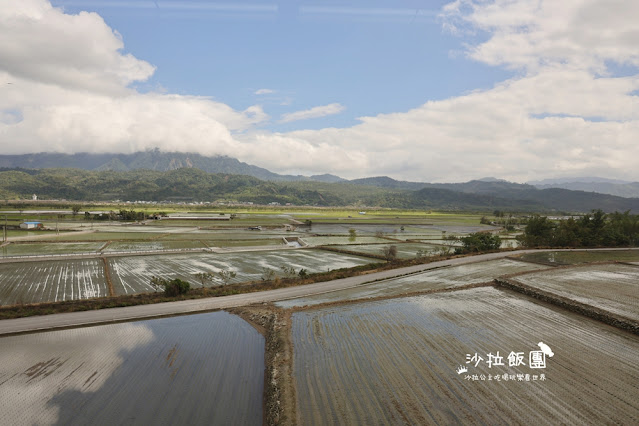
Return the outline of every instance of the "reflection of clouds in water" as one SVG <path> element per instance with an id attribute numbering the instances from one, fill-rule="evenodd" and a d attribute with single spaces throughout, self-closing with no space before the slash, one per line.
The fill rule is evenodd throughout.
<path id="1" fill-rule="evenodd" d="M 0 364 L 2 368 L 0 375 L 0 412 L 6 424 L 29 424 L 40 425 L 53 424 L 58 421 L 59 407 L 48 403 L 57 395 L 70 390 L 85 392 L 96 392 L 123 363 L 121 353 L 149 343 L 154 339 L 153 333 L 147 326 L 128 324 L 112 325 L 1 338 Z"/>

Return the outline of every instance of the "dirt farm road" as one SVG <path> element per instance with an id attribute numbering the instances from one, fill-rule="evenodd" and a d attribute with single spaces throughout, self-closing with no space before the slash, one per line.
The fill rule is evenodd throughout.
<path id="1" fill-rule="evenodd" d="M 313 295 L 345 289 L 371 282 L 437 268 L 473 263 L 502 258 L 509 256 L 538 251 L 561 251 L 560 250 L 521 250 L 486 254 L 452 259 L 390 270 L 359 276 L 312 284 L 259 292 L 219 297 L 116 308 L 11 319 L 0 321 L 0 336 L 16 334 L 95 325 L 118 322 L 148 319 L 159 317 L 217 310 L 254 304 L 272 302 Z"/>

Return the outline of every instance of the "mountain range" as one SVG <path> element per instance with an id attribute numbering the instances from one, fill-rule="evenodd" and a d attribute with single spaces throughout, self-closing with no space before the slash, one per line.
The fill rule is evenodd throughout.
<path id="1" fill-rule="evenodd" d="M 589 212 L 594 209 L 639 212 L 639 198 L 597 193 L 590 191 L 544 186 L 549 185 L 572 185 L 578 182 L 519 184 L 493 178 L 485 178 L 462 183 L 430 183 L 401 181 L 385 176 L 348 180 L 329 174 L 311 176 L 283 175 L 224 156 L 209 157 L 190 153 L 169 153 L 152 150 L 131 154 L 67 154 L 47 153 L 16 155 L 0 155 L 0 198 L 28 197 L 35 192 L 42 198 L 64 198 L 72 200 L 188 200 L 213 201 L 221 199 L 264 203 L 273 202 L 332 206 L 348 205 L 457 210 L 480 210 Z M 599 185 L 623 185 L 631 187 L 633 183 L 598 181 Z"/>

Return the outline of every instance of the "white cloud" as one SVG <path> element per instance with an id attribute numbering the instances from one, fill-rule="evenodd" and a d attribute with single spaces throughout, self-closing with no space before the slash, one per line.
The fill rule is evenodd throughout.
<path id="1" fill-rule="evenodd" d="M 60 9 L 53 8 L 48 2 L 40 0 L 24 0 L 13 2 L 4 0 L 0 12 L 0 45 L 1 69 L 23 79 L 40 83 L 46 83 L 70 89 L 86 90 L 94 92 L 121 94 L 125 92 L 126 86 L 133 82 L 147 80 L 154 72 L 153 66 L 128 54 L 122 54 L 123 43 L 119 34 L 111 29 L 98 14 L 85 12 L 75 15 L 64 14 Z"/>
<path id="2" fill-rule="evenodd" d="M 130 152 L 156 147 L 166 150 L 195 151 L 205 154 L 235 154 L 233 134 L 243 132 L 268 118 L 260 106 L 252 106 L 243 111 L 237 111 L 224 104 L 203 97 L 156 93 L 141 94 L 128 86 L 132 83 L 147 80 L 154 72 L 153 66 L 128 54 L 122 54 L 123 40 L 97 14 L 84 12 L 71 16 L 43 0 L 25 0 L 18 2 L 5 2 L 0 10 L 0 80 L 0 142 L 4 154 L 46 151 L 71 152 Z"/>
<path id="3" fill-rule="evenodd" d="M 521 68 L 531 71 L 539 70 L 549 65 L 561 65 L 566 68 L 606 72 L 606 60 L 639 66 L 639 51 L 636 47 L 639 40 L 639 27 L 636 23 L 636 18 L 639 14 L 639 2 L 632 0 L 497 0 L 493 1 L 471 0 L 457 0 L 446 7 L 442 16 L 449 25 L 469 25 L 471 29 L 487 32 L 490 40 L 470 48 L 469 55 L 474 59 L 493 65 L 503 65 L 513 68 Z"/>
<path id="4" fill-rule="evenodd" d="M 342 112 L 345 108 L 344 106 L 338 103 L 333 103 L 327 105 L 314 107 L 309 109 L 283 114 L 281 118 L 280 122 L 284 123 L 315 118 L 326 117 L 324 116 L 334 115 Z"/>
<path id="5" fill-rule="evenodd" d="M 488 36 L 483 43 L 468 46 L 468 57 L 488 64 L 518 69 L 521 74 L 494 87 L 439 101 L 431 101 L 408 112 L 360 118 L 361 124 L 345 129 L 325 129 L 317 131 L 299 131 L 277 136 L 305 142 L 312 146 L 337 146 L 347 153 L 364 153 L 357 161 L 341 161 L 336 157 L 316 157 L 314 172 L 329 170 L 347 177 L 387 174 L 406 179 L 441 181 L 458 181 L 490 175 L 522 181 L 538 177 L 583 174 L 607 175 L 639 180 L 639 147 L 635 142 L 639 134 L 639 70 L 632 76 L 616 77 L 610 63 L 637 65 L 639 32 L 633 18 L 639 11 L 639 3 L 633 0 L 597 1 L 506 0 L 486 1 L 459 0 L 446 7 L 443 14 L 444 24 L 464 36 L 480 31 Z"/>
<path id="6" fill-rule="evenodd" d="M 255 95 L 264 95 L 276 93 L 276 91 L 272 89 L 264 88 L 262 89 L 260 89 L 254 92 Z"/>
<path id="7" fill-rule="evenodd" d="M 458 181 L 490 175 L 521 181 L 540 177 L 585 174 L 639 180 L 639 70 L 634 75 L 618 77 L 612 64 L 639 65 L 639 33 L 633 19 L 639 7 L 635 0 L 535 0 L 457 1 L 446 7 L 442 15 L 443 23 L 463 37 L 479 32 L 483 41 L 467 45 L 467 57 L 487 64 L 518 70 L 518 75 L 491 88 L 424 104 L 409 111 L 360 118 L 360 123 L 351 127 L 276 133 L 255 130 L 255 125 L 269 118 L 259 105 L 238 111 L 208 98 L 155 93 L 142 94 L 129 87 L 131 83 L 147 80 L 153 73 L 152 65 L 122 52 L 122 39 L 96 14 L 66 15 L 43 0 L 8 1 L 0 10 L 0 83 L 13 82 L 0 88 L 0 144 L 3 154 L 46 151 L 130 152 L 153 147 L 163 149 L 227 155 L 283 173 L 335 173 L 348 178 L 386 174 L 401 179 L 436 181 Z M 282 115 L 281 122 L 321 117 L 345 110 L 336 103 Z M 64 27 L 70 36 L 57 33 Z M 461 42 L 477 39 L 473 34 Z"/>

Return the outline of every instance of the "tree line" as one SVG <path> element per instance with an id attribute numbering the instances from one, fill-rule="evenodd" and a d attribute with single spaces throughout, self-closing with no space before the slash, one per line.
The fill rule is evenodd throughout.
<path id="1" fill-rule="evenodd" d="M 579 218 L 571 218 L 557 222 L 553 221 L 547 217 L 537 215 L 529 218 L 523 234 L 517 237 L 522 246 L 527 247 L 634 247 L 639 241 L 639 215 L 631 215 L 629 211 L 623 213 L 617 212 L 607 214 L 600 210 L 596 210 Z"/>

